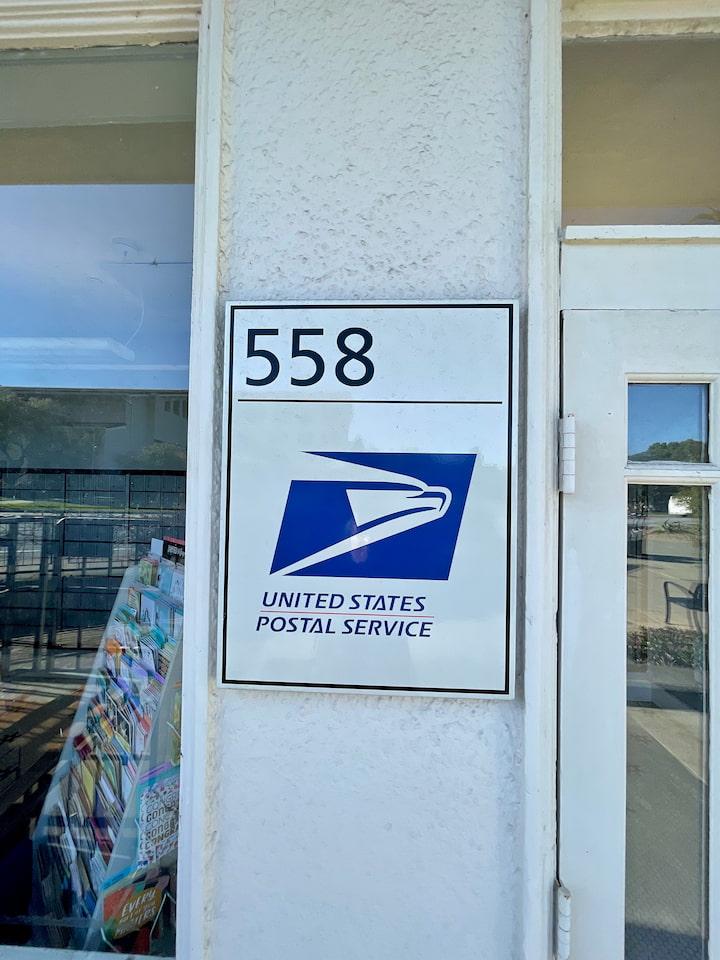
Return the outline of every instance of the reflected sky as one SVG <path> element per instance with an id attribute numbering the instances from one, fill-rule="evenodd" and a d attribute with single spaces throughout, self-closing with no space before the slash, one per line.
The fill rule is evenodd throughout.
<path id="1" fill-rule="evenodd" d="M 110 185 L 81 185 L 0 186 L 0 233 L 3 250 L 0 266 L 0 385 L 11 386 L 176 390 L 188 388 L 188 368 L 192 243 L 192 185 Z"/>
<path id="2" fill-rule="evenodd" d="M 707 443 L 708 435 L 708 385 L 700 383 L 635 383 L 628 386 L 628 450 L 630 457 L 648 450 L 653 444 L 680 442 L 690 439 Z M 695 461 L 706 458 L 686 455 L 680 459 L 691 459 Z"/>

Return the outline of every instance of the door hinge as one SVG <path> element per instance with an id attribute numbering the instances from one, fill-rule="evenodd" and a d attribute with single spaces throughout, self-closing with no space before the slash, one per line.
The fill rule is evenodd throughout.
<path id="1" fill-rule="evenodd" d="M 575 416 L 571 414 L 559 419 L 558 424 L 558 488 L 561 493 L 570 494 L 575 492 L 576 437 Z"/>
<path id="2" fill-rule="evenodd" d="M 572 904 L 570 891 L 560 883 L 556 883 L 555 890 L 555 960 L 569 960 L 571 944 L 571 912 Z"/>

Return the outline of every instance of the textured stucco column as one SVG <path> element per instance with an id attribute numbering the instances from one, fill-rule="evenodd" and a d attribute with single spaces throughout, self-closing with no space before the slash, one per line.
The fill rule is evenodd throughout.
<path id="1" fill-rule="evenodd" d="M 528 20 L 525 0 L 358 0 L 346 4 L 331 0 L 228 0 L 225 30 L 220 256 L 221 295 L 245 300 L 518 298 L 525 304 Z M 510 960 L 521 955 L 523 752 L 522 699 L 513 703 L 342 695 L 223 691 L 212 693 L 214 777 L 211 956 L 249 960 Z"/>

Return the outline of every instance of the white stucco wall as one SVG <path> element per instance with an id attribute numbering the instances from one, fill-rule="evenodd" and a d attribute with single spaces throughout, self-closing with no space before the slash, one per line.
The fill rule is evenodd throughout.
<path id="1" fill-rule="evenodd" d="M 224 86 L 221 263 L 221 295 L 239 299 L 521 298 L 525 287 L 527 104 L 527 21 L 525 0 L 275 0 L 228 0 Z M 521 956 L 522 706 L 516 703 L 227 691 L 214 692 L 212 816 L 211 955 L 249 960 L 470 960 L 507 960 Z"/>

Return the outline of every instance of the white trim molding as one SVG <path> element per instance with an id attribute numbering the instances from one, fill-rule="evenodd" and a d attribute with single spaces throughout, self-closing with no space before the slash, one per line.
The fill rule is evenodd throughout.
<path id="1" fill-rule="evenodd" d="M 709 224 L 697 225 L 624 225 L 585 225 L 569 226 L 564 229 L 562 238 L 563 246 L 571 244 L 633 243 L 709 244 L 720 243 L 720 225 Z"/>
<path id="2" fill-rule="evenodd" d="M 671 36 L 699 36 L 720 34 L 720 0 L 616 0 L 563 0 L 563 39 L 597 39 L 614 37 Z"/>
<path id="3" fill-rule="evenodd" d="M 45 48 L 75 48 L 95 46 L 115 46 L 133 44 L 153 44 L 197 41 L 201 0 L 0 0 L 0 49 L 11 50 Z"/>
<path id="4" fill-rule="evenodd" d="M 522 637 L 523 647 L 522 694 L 524 698 L 524 843 L 522 960 L 544 960 L 553 955 L 553 905 L 556 870 L 557 650 L 558 557 L 557 426 L 560 398 L 559 232 L 561 205 L 561 0 L 531 0 L 530 69 L 529 81 L 528 312 L 524 364 L 526 375 L 525 464 L 524 487 L 525 509 Z"/>
<path id="5" fill-rule="evenodd" d="M 605 226 L 575 226 L 566 228 L 562 243 L 561 302 L 563 310 L 720 310 L 720 297 L 716 284 L 708 282 L 708 278 L 717 276 L 720 263 L 720 225 L 609 225 Z"/>
<path id="6" fill-rule="evenodd" d="M 215 670 L 213 659 L 217 629 L 217 562 L 221 506 L 219 502 L 219 440 L 221 433 L 221 397 L 216 396 L 217 384 L 221 383 L 224 310 L 218 306 L 218 270 L 220 222 L 222 78 L 226 0 L 204 0 L 198 48 L 195 209 L 189 384 L 186 534 L 187 539 L 182 701 L 182 757 L 180 787 L 180 822 L 178 860 L 177 960 L 204 960 L 209 954 L 208 940 L 211 928 L 212 863 L 215 856 L 218 832 L 213 826 L 216 771 L 213 765 L 217 698 L 211 699 Z"/>

